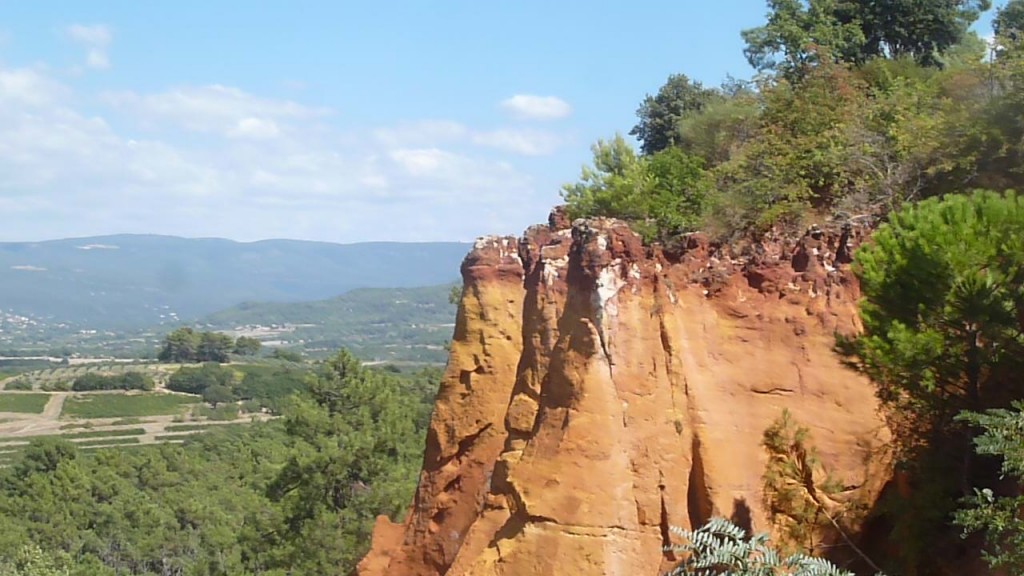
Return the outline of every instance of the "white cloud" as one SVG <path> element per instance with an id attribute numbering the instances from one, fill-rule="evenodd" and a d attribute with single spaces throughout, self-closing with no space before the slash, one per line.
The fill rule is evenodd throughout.
<path id="1" fill-rule="evenodd" d="M 572 112 L 572 107 L 565 101 L 555 96 L 541 96 L 525 94 L 518 94 L 504 100 L 500 103 L 501 107 L 515 116 L 522 119 L 552 120 L 568 117 Z"/>
<path id="2" fill-rule="evenodd" d="M 111 42 L 112 38 L 112 34 L 108 27 L 101 25 L 90 25 L 74 24 L 67 27 L 67 32 L 70 38 L 81 43 L 92 46 L 108 46 Z"/>
<path id="3" fill-rule="evenodd" d="M 66 89 L 59 83 L 50 78 L 41 70 L 27 68 L 13 69 L 6 69 L 0 68 L 0 106 L 19 106 L 38 107 L 50 104 L 67 93 Z"/>
<path id="4" fill-rule="evenodd" d="M 106 69 L 110 67 L 109 58 L 105 51 L 103 51 L 96 49 L 90 49 L 87 54 L 86 64 L 88 68 L 97 69 Z"/>
<path id="5" fill-rule="evenodd" d="M 143 126 L 153 128 L 162 127 L 183 128 L 194 132 L 215 133 L 232 136 L 250 136 L 257 134 L 261 137 L 276 136 L 289 121 L 299 121 L 327 117 L 333 112 L 327 108 L 305 106 L 292 101 L 262 98 L 236 88 L 216 84 L 197 87 L 185 87 L 154 94 L 141 94 L 129 91 L 104 93 L 102 97 L 107 103 L 135 116 Z"/>
<path id="6" fill-rule="evenodd" d="M 272 120 L 253 117 L 248 117 L 238 121 L 235 127 L 228 132 L 229 136 L 237 138 L 267 139 L 277 137 L 280 132 L 276 123 Z"/>
<path id="7" fill-rule="evenodd" d="M 425 120 L 396 126 L 375 129 L 372 134 L 376 141 L 386 146 L 407 146 L 422 147 L 453 143 L 465 139 L 470 132 L 468 128 L 458 122 L 438 120 Z"/>
<path id="8" fill-rule="evenodd" d="M 470 144 L 525 156 L 545 156 L 553 153 L 568 140 L 564 136 L 548 131 L 533 129 L 506 128 L 491 130 L 473 130 L 457 122 L 443 121 L 423 121 L 374 130 L 373 138 L 384 146 L 410 148 L 429 148 L 448 145 Z"/>
<path id="9" fill-rule="evenodd" d="M 106 69 L 110 67 L 108 52 L 112 39 L 112 33 L 106 25 L 90 25 L 74 24 L 67 27 L 65 32 L 70 39 L 86 48 L 86 67 L 94 69 Z"/>
<path id="10" fill-rule="evenodd" d="M 543 156 L 551 154 L 564 142 L 563 138 L 550 132 L 535 130 L 504 129 L 478 133 L 473 136 L 473 141 L 478 144 L 526 156 Z"/>
<path id="11" fill-rule="evenodd" d="M 447 164 L 451 163 L 458 158 L 454 155 L 435 148 L 429 149 L 402 149 L 391 151 L 390 157 L 409 174 L 413 176 L 430 176 L 435 174 Z"/>
<path id="12" fill-rule="evenodd" d="M 128 232 L 228 237 L 245 240 L 273 237 L 307 238 L 333 241 L 469 239 L 489 232 L 512 233 L 539 219 L 558 198 L 550 185 L 538 192 L 532 179 L 488 150 L 496 141 L 473 145 L 475 132 L 457 123 L 434 121 L 387 127 L 360 133 L 339 132 L 326 124 L 332 111 L 287 100 L 261 97 L 230 86 L 184 87 L 157 93 L 128 92 L 108 93 L 100 100 L 109 108 L 86 112 L 79 104 L 92 101 L 91 94 L 80 94 L 50 77 L 44 68 L 6 68 L 0 64 L 0 207 L 5 219 L 0 238 L 18 240 Z M 503 146 L 530 152 L 530 145 Z"/>

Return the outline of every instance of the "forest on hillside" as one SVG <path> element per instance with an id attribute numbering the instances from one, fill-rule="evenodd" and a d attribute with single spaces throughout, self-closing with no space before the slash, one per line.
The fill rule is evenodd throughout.
<path id="1" fill-rule="evenodd" d="M 437 368 L 409 374 L 365 368 L 350 353 L 342 352 L 319 364 L 299 387 L 301 391 L 277 403 L 282 419 L 210 429 L 183 443 L 86 450 L 66 439 L 50 437 L 33 440 L 0 474 L 0 574 L 24 576 L 77 575 L 233 575 L 340 574 L 349 571 L 364 551 L 376 514 L 401 515 L 410 498 L 422 458 L 422 445 L 439 376 Z M 209 364 L 189 371 L 217 368 Z"/>
<path id="2" fill-rule="evenodd" d="M 953 574 L 980 554 L 992 567 L 1024 572 L 1024 500 L 1020 489 L 1024 468 L 1024 197 L 1011 192 L 1024 183 L 1024 0 L 1011 0 L 995 14 L 992 44 L 971 31 L 988 0 L 769 0 L 765 25 L 742 32 L 754 78 L 711 87 L 677 74 L 641 102 L 631 131 L 639 150 L 623 134 L 595 143 L 593 164 L 562 191 L 571 217 L 608 216 L 627 220 L 650 242 L 671 243 L 700 230 L 722 245 L 768 234 L 799 234 L 809 223 L 862 224 L 878 229 L 856 255 L 854 268 L 862 284 L 864 336 L 836 344 L 853 367 L 871 376 L 896 439 L 897 468 L 912 488 L 908 497 L 881 501 L 875 518 L 885 542 L 864 552 L 888 574 Z M 438 374 L 399 375 L 362 366 L 345 351 L 322 363 L 284 407 L 282 420 L 199 435 L 184 445 L 113 449 L 84 454 L 66 441 L 38 440 L 0 474 L 0 576 L 133 574 L 218 575 L 347 574 L 367 547 L 373 517 L 383 513 L 399 519 L 413 492 Z M 814 571 L 805 563 L 786 566 L 760 543 L 689 534 L 711 544 L 680 567 L 680 574 L 841 574 L 835 567 Z M 786 437 L 780 449 L 802 451 L 798 433 Z M 798 551 L 816 556 L 829 552 L 812 546 Z"/>

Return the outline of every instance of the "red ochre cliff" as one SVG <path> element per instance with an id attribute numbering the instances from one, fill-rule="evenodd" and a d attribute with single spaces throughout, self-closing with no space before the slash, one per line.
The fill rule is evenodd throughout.
<path id="1" fill-rule="evenodd" d="M 833 350 L 836 334 L 852 335 L 860 329 L 856 311 L 857 285 L 848 265 L 857 234 L 813 231 L 796 241 L 765 241 L 733 259 L 694 234 L 674 254 L 647 246 L 622 222 L 600 218 L 567 224 L 556 210 L 549 225 L 530 227 L 522 237 L 481 238 L 462 264 L 464 286 L 449 360 L 435 405 L 418 488 L 404 525 L 378 518 L 371 551 L 358 567 L 360 576 L 584 574 L 657 575 L 674 560 L 662 552 L 669 526 L 695 527 L 714 515 L 730 517 L 758 531 L 772 531 L 761 490 L 767 455 L 761 444 L 764 430 L 787 408 L 796 422 L 809 428 L 823 468 L 844 487 L 835 500 L 872 504 L 887 478 L 875 452 L 888 437 L 869 380 L 844 367 Z"/>

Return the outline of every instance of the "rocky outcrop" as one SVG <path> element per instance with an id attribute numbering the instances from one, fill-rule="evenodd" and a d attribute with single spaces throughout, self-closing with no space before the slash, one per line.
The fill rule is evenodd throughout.
<path id="1" fill-rule="evenodd" d="M 464 290 L 450 357 L 429 431 L 423 469 L 415 499 L 403 526 L 379 519 L 371 552 L 358 567 L 361 575 L 659 574 L 675 560 L 662 552 L 671 525 L 691 528 L 718 514 L 760 531 L 773 528 L 761 493 L 766 454 L 760 443 L 764 432 L 785 408 L 812 433 L 822 465 L 841 486 L 832 503 L 872 503 L 885 480 L 875 449 L 888 438 L 869 381 L 844 367 L 834 352 L 835 334 L 855 334 L 860 328 L 856 313 L 857 285 L 848 269 L 849 253 L 858 240 L 854 230 L 811 231 L 797 242 L 768 239 L 733 255 L 695 234 L 671 251 L 647 247 L 622 222 L 601 219 L 572 223 L 554 214 L 548 225 L 529 228 L 522 238 L 481 239 L 463 264 Z"/>

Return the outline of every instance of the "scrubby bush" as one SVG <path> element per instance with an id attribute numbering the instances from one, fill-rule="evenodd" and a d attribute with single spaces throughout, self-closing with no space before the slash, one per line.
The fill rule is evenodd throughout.
<path id="1" fill-rule="evenodd" d="M 76 391 L 121 390 L 152 390 L 155 386 L 153 378 L 148 374 L 132 371 L 118 374 L 87 373 L 76 378 L 71 386 L 71 390 Z"/>
<path id="2" fill-rule="evenodd" d="M 672 576 L 716 576 L 720 575 L 743 576 L 853 576 L 852 572 L 842 570 L 824 559 L 801 554 L 784 557 L 769 544 L 768 534 L 759 534 L 748 537 L 744 530 L 725 519 L 716 517 L 695 530 L 687 530 L 672 526 L 671 532 L 683 542 L 669 546 L 665 550 L 687 556 L 685 560 L 668 574 Z"/>
<path id="3" fill-rule="evenodd" d="M 216 385 L 230 388 L 234 385 L 235 373 L 232 369 L 222 366 L 216 363 L 208 363 L 198 367 L 191 367 L 185 366 L 180 368 L 168 379 L 167 388 L 173 391 L 194 394 L 203 394 L 206 389 Z"/>

